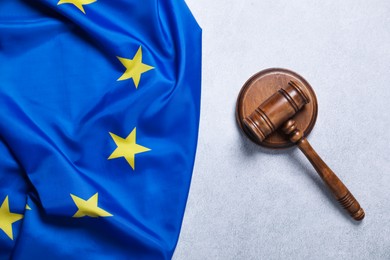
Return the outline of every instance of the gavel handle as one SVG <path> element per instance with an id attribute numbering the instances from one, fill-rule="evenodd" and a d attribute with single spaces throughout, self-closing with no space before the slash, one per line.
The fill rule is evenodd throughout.
<path id="1" fill-rule="evenodd" d="M 306 156 L 322 179 L 331 191 L 341 206 L 347 210 L 351 217 L 358 221 L 362 220 L 365 215 L 364 210 L 360 206 L 358 202 L 347 188 L 331 169 L 325 163 L 315 151 L 299 129 L 297 129 L 295 121 L 290 119 L 282 127 L 282 131 L 289 136 L 291 141 L 296 144 L 299 148 Z"/>

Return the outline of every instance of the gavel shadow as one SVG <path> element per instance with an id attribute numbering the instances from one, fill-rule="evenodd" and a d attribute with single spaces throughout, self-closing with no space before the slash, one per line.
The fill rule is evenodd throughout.
<path id="1" fill-rule="evenodd" d="M 316 172 L 314 168 L 312 168 L 310 164 L 305 163 L 306 158 L 304 158 L 303 153 L 301 156 L 294 152 L 298 147 L 294 146 L 290 148 L 277 150 L 264 148 L 254 143 L 248 139 L 245 135 L 241 133 L 240 135 L 242 143 L 242 151 L 249 157 L 253 156 L 258 153 L 273 155 L 291 158 L 291 162 L 296 166 L 296 168 L 300 169 L 308 176 L 321 192 L 331 203 L 334 208 L 346 219 L 353 224 L 357 226 L 361 224 L 361 222 L 354 221 L 351 217 L 349 217 L 343 209 L 337 202 Z M 238 130 L 240 130 L 237 125 Z"/>

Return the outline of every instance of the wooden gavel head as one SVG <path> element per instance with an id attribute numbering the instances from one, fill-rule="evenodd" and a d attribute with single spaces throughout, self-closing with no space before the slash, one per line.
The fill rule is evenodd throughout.
<path id="1" fill-rule="evenodd" d="M 239 126 L 250 139 L 258 144 L 268 147 L 275 148 L 285 148 L 295 145 L 302 151 L 312 164 L 319 175 L 341 205 L 354 219 L 359 221 L 364 218 L 365 213 L 358 202 L 346 187 L 336 175 L 325 163 L 310 145 L 306 138 L 310 132 L 316 120 L 317 114 L 317 102 L 314 92 L 309 84 L 300 76 L 294 72 L 283 69 L 269 69 L 260 72 L 247 81 L 241 90 L 237 102 L 236 115 Z M 280 128 L 282 131 L 275 131 Z"/>
<path id="2" fill-rule="evenodd" d="M 310 84 L 302 77 L 296 73 L 285 69 L 274 68 L 261 71 L 250 78 L 244 85 L 241 90 L 237 100 L 236 111 L 236 116 L 239 127 L 242 129 L 244 134 L 251 140 L 261 146 L 274 149 L 282 149 L 291 147 L 294 145 L 287 136 L 276 129 L 290 118 L 294 120 L 304 136 L 308 136 L 316 123 L 318 109 L 316 96 Z"/>
<path id="3" fill-rule="evenodd" d="M 284 86 L 258 106 L 248 117 L 244 118 L 243 122 L 245 126 L 260 143 L 268 136 L 280 127 L 284 123 L 298 112 L 305 105 L 310 102 L 309 96 L 308 95 L 303 88 L 293 81 L 289 81 L 288 85 Z"/>

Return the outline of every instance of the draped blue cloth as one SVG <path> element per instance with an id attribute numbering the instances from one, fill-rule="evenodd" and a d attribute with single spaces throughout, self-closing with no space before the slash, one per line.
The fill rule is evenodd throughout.
<path id="1" fill-rule="evenodd" d="M 0 259 L 170 259 L 177 243 L 190 184 L 197 142 L 200 102 L 201 60 L 201 31 L 183 0 L 99 0 L 95 1 L 81 0 L 66 1 L 52 0 L 10 0 L 0 2 L 0 243 Z M 116 142 L 113 135 L 126 139 L 134 133 L 132 146 Z M 92 208 L 88 210 L 76 203 L 75 196 Z M 119 58 L 127 59 L 139 63 L 126 66 Z M 148 66 L 147 71 L 139 71 L 137 66 Z M 114 151 L 122 152 L 123 156 L 112 157 Z M 127 71 L 131 74 L 126 79 L 120 79 Z M 143 147 L 148 150 L 140 152 L 136 147 Z"/>

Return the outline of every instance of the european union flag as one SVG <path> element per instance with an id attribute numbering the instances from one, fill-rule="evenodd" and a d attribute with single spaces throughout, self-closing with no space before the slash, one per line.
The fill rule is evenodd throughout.
<path id="1" fill-rule="evenodd" d="M 201 31 L 183 0 L 35 0 L 0 1 L 0 259 L 170 259 L 177 242 L 189 188 L 196 149 L 199 118 L 201 66 Z"/>

